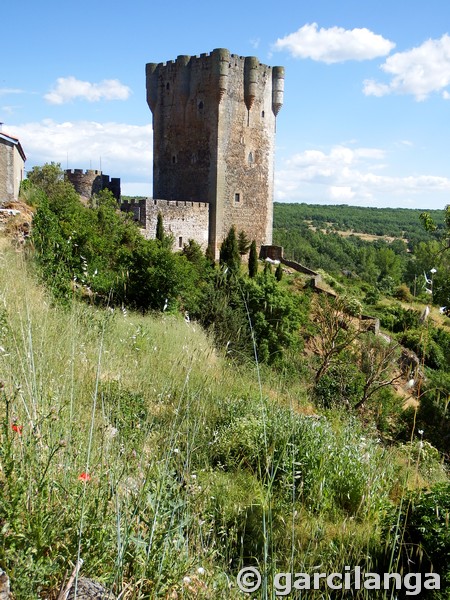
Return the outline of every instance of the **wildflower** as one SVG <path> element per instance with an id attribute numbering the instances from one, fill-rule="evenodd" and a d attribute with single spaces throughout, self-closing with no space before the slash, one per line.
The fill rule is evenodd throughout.
<path id="1" fill-rule="evenodd" d="M 186 575 L 183 579 L 183 583 L 186 585 L 187 585 L 191 582 L 191 578 L 187 576 Z"/>
<path id="2" fill-rule="evenodd" d="M 20 435 L 22 434 L 23 426 L 15 423 L 14 422 L 11 426 L 11 428 L 12 430 Z"/>
<path id="3" fill-rule="evenodd" d="M 111 425 L 109 425 L 107 429 L 107 437 L 111 439 L 115 437 L 118 433 L 118 429 L 114 427 Z"/>
<path id="4" fill-rule="evenodd" d="M 419 428 L 418 432 L 420 436 L 422 436 L 424 432 L 424 430 L 420 429 Z"/>
<path id="5" fill-rule="evenodd" d="M 87 473 L 86 472 L 82 472 L 78 477 L 78 480 L 85 482 L 87 482 L 91 480 L 91 476 Z"/>
<path id="6" fill-rule="evenodd" d="M 197 569 L 197 573 L 200 575 L 204 575 L 205 573 L 205 569 L 202 567 L 200 567 Z"/>

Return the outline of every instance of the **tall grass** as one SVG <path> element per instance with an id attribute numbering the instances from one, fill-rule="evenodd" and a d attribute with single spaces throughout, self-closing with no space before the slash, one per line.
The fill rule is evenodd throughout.
<path id="1" fill-rule="evenodd" d="M 382 545 L 379 526 L 394 493 L 403 455 L 399 451 L 386 449 L 357 421 L 341 415 L 318 415 L 300 399 L 283 392 L 286 386 L 270 373 L 227 364 L 197 325 L 169 315 L 145 316 L 118 310 L 102 310 L 74 301 L 70 307 L 55 306 L 46 291 L 37 285 L 22 254 L 3 249 L 0 264 L 0 375 L 1 379 L 0 564 L 9 574 L 16 600 L 56 596 L 60 584 L 80 556 L 84 560 L 82 575 L 96 578 L 126 598 L 242 598 L 234 578 L 241 565 L 257 564 L 267 576 L 259 598 L 275 598 L 271 577 L 276 570 L 308 572 L 316 568 L 329 572 L 342 570 L 344 565 L 374 565 L 374 551 Z M 308 594 L 308 598 L 327 598 L 322 591 Z M 433 478 L 445 477 L 438 468 Z"/>

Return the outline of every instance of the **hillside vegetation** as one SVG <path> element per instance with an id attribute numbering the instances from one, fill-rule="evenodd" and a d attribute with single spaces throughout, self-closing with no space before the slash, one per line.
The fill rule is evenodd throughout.
<path id="1" fill-rule="evenodd" d="M 347 565 L 374 572 L 440 572 L 443 589 L 427 593 L 429 598 L 448 598 L 450 484 L 447 471 L 449 422 L 445 399 L 450 395 L 449 364 L 450 335 L 437 322 L 420 320 L 420 312 L 388 297 L 388 303 L 364 304 L 380 316 L 387 339 L 364 330 L 359 316 L 365 301 L 358 287 L 350 287 L 336 298 L 313 295 L 299 275 L 272 274 L 269 264 L 249 276 L 240 262 L 236 232 L 231 232 L 221 253 L 221 266 L 213 266 L 192 243 L 174 256 L 165 237 L 148 242 L 138 236 L 136 226 L 115 210 L 107 195 L 95 199 L 91 208 L 80 205 L 55 169 L 32 174 L 24 197 L 36 207 L 31 240 L 19 251 L 2 238 L 0 268 L 0 436 L 0 564 L 10 575 L 14 599 L 56 598 L 65 574 L 82 557 L 82 574 L 99 580 L 126 599 L 163 598 L 242 598 L 235 579 L 242 566 L 256 565 L 263 574 L 262 588 L 254 597 L 265 599 L 276 597 L 275 572 L 343 572 Z M 402 348 L 415 345 L 421 363 L 416 382 L 408 387 L 412 372 L 401 367 Z M 391 591 L 349 591 L 354 598 L 392 598 Z M 313 599 L 337 597 L 323 587 L 304 596 Z M 117 261 L 119 250 L 127 263 L 126 271 Z"/>
<path id="2" fill-rule="evenodd" d="M 450 291 L 448 282 L 449 260 L 448 253 L 441 253 L 441 239 L 445 232 L 445 211 L 430 211 L 429 215 L 437 225 L 433 231 L 424 228 L 420 218 L 423 211 L 417 210 L 353 207 L 344 205 L 336 206 L 275 203 L 273 242 L 284 247 L 285 256 L 315 269 L 322 269 L 334 275 L 345 275 L 349 277 L 356 277 L 373 286 L 383 293 L 392 294 L 397 286 L 405 283 L 416 297 L 426 293 L 433 278 L 434 302 L 445 306 L 450 305 Z M 430 276 L 431 268 L 436 270 L 435 277 Z"/>

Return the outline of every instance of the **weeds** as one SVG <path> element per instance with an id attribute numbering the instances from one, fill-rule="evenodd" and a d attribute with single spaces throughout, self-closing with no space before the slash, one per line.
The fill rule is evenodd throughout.
<path id="1" fill-rule="evenodd" d="M 384 564 L 386 551 L 392 568 L 400 555 L 385 548 L 387 522 L 395 537 L 412 530 L 404 518 L 406 482 L 397 483 L 407 461 L 409 484 L 430 484 L 446 481 L 446 475 L 433 449 L 412 444 L 386 449 L 371 429 L 349 415 L 330 412 L 315 413 L 304 392 L 279 379 L 282 375 L 262 368 L 257 371 L 229 364 L 215 351 L 199 326 L 171 316 L 153 317 L 73 303 L 55 307 L 42 288 L 37 287 L 18 253 L 5 253 L 0 268 L 0 346 L 1 391 L 0 396 L 0 565 L 10 574 L 15 600 L 55 596 L 60 584 L 80 556 L 84 559 L 83 576 L 94 577 L 128 599 L 161 598 L 242 598 L 234 582 L 241 565 L 256 564 L 266 576 L 259 598 L 275 598 L 271 577 L 276 571 L 311 572 L 316 568 L 329 572 L 342 571 L 346 564 L 372 569 Z M 431 514 L 432 499 L 428 495 L 416 511 L 418 528 Z M 439 538 L 445 546 L 445 521 L 439 521 Z M 326 598 L 324 590 L 310 593 L 307 598 Z M 400 511 L 389 507 L 400 503 Z"/>

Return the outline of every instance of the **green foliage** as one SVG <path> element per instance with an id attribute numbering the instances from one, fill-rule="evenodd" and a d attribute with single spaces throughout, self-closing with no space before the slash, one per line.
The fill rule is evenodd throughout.
<path id="1" fill-rule="evenodd" d="M 281 288 L 273 275 L 264 273 L 259 276 L 244 282 L 243 288 L 245 303 L 253 329 L 258 358 L 262 362 L 275 363 L 281 360 L 285 351 L 299 344 L 299 328 L 303 321 L 300 298 L 289 291 Z"/>
<path id="2" fill-rule="evenodd" d="M 278 263 L 277 267 L 275 271 L 275 277 L 278 282 L 280 282 L 283 276 L 283 270 L 281 264 L 282 263 Z"/>
<path id="3" fill-rule="evenodd" d="M 250 246 L 248 266 L 249 278 L 253 278 L 257 275 L 258 271 L 258 258 L 257 251 L 256 242 L 257 241 L 253 240 Z"/>
<path id="4" fill-rule="evenodd" d="M 412 329 L 417 329 L 420 325 L 420 312 L 415 310 L 404 308 L 399 304 L 392 304 L 385 307 L 381 310 L 377 311 L 377 315 L 380 319 L 381 326 L 395 333 L 402 332 Z"/>
<path id="5" fill-rule="evenodd" d="M 175 309 L 178 305 L 180 298 L 184 299 L 185 307 L 190 308 L 196 304 L 196 297 L 200 291 L 195 284 L 195 268 L 183 255 L 175 254 L 168 250 L 157 240 L 144 241 L 137 245 L 131 255 L 124 257 L 123 266 L 127 271 L 128 277 L 126 290 L 124 294 L 125 301 L 131 306 L 143 311 L 152 310 Z"/>
<path id="6" fill-rule="evenodd" d="M 448 461 L 450 457 L 449 447 L 450 435 L 450 373 L 445 369 L 433 371 L 427 370 L 427 378 L 423 385 L 418 410 L 409 409 L 402 415 L 403 431 L 399 433 L 403 439 L 409 439 L 411 436 L 411 432 L 419 430 L 423 431 L 423 437 L 441 451 Z"/>
<path id="7" fill-rule="evenodd" d="M 164 230 L 162 213 L 158 212 L 157 218 L 156 235 L 156 239 L 163 243 L 165 238 L 165 234 Z"/>
<path id="8" fill-rule="evenodd" d="M 144 240 L 134 223 L 118 210 L 116 202 L 110 191 L 103 191 L 93 199 L 91 207 L 83 206 L 72 186 L 64 180 L 56 165 L 46 166 L 41 169 L 34 167 L 30 181 L 44 194 L 35 215 L 32 238 L 43 277 L 49 283 L 56 297 L 68 300 L 74 292 L 98 302 L 112 304 L 126 303 L 139 310 L 162 310 L 165 305 L 172 309 L 180 305 L 187 309 L 194 308 L 201 292 L 200 280 L 204 275 L 198 254 L 192 246 L 182 256 L 171 253 L 171 241 L 165 234 L 162 240 Z M 188 253 L 191 261 L 187 260 Z"/>
<path id="9" fill-rule="evenodd" d="M 406 284 L 400 284 L 402 285 L 396 287 L 394 291 L 393 296 L 397 299 L 404 302 L 411 302 L 412 300 L 412 296 L 411 292 L 409 288 Z"/>
<path id="10" fill-rule="evenodd" d="M 322 376 L 316 384 L 314 390 L 316 402 L 320 405 L 326 408 L 335 408 L 341 406 L 352 407 L 360 401 L 363 395 L 364 387 L 364 376 L 354 363 L 348 360 L 343 359 L 331 365 L 327 372 Z"/>
<path id="11" fill-rule="evenodd" d="M 427 491 L 411 492 L 403 501 L 399 513 L 392 511 L 387 520 L 387 532 L 390 546 L 388 551 L 394 553 L 395 564 L 406 572 L 434 572 L 440 574 L 443 596 L 429 596 L 445 598 L 445 592 L 450 585 L 450 483 L 438 484 Z"/>
<path id="12" fill-rule="evenodd" d="M 416 261 L 415 256 L 416 249 L 422 244 L 436 244 L 444 229 L 444 211 L 431 211 L 438 227 L 435 232 L 426 232 L 421 225 L 419 218 L 420 211 L 405 209 L 380 209 L 346 206 L 331 206 L 300 204 L 274 203 L 274 243 L 284 247 L 286 256 L 313 269 L 323 269 L 335 275 L 341 274 L 343 270 L 351 272 L 373 286 L 382 280 L 384 293 L 392 293 L 395 287 L 402 283 L 404 276 L 407 283 L 412 284 L 415 278 L 423 277 L 422 261 Z M 366 234 L 384 236 L 372 241 L 363 240 L 358 234 Z M 338 232 L 356 232 L 350 235 L 342 235 Z M 428 254 L 428 262 L 431 256 L 436 257 L 436 253 Z M 440 264 L 429 265 L 439 269 Z M 409 239 L 407 245 L 403 238 Z M 392 241 L 388 238 L 397 238 Z"/>
<path id="13" fill-rule="evenodd" d="M 367 304 L 371 305 L 375 305 L 380 299 L 380 294 L 376 287 L 371 287 L 366 293 L 364 300 Z"/>
<path id="14" fill-rule="evenodd" d="M 362 435 L 354 421 L 349 421 L 334 429 L 326 418 L 309 418 L 272 404 L 268 404 L 253 412 L 239 410 L 227 421 L 216 427 L 216 432 L 210 451 L 210 458 L 213 465 L 219 464 L 226 470 L 232 470 L 237 467 L 247 469 L 262 481 L 269 479 L 276 490 L 288 500 L 293 487 L 301 502 L 311 511 L 340 509 L 350 515 L 368 513 L 383 500 L 381 493 L 382 481 L 376 473 L 377 466 L 383 459 L 384 453 L 369 436 Z"/>
<path id="15" fill-rule="evenodd" d="M 433 333 L 428 331 L 423 329 L 409 329 L 397 335 L 397 338 L 400 344 L 416 353 L 421 362 L 432 369 L 442 369 L 448 362 L 448 360 L 444 354 L 443 350 L 439 344 L 433 338 Z"/>
<path id="16" fill-rule="evenodd" d="M 232 225 L 227 236 L 224 240 L 221 245 L 219 259 L 220 266 L 227 267 L 230 273 L 236 273 L 240 270 L 241 259 L 238 242 L 236 235 L 236 229 Z"/>
<path id="17" fill-rule="evenodd" d="M 245 255 L 249 251 L 251 243 L 246 233 L 242 230 L 240 230 L 238 236 L 238 245 L 239 253 L 241 256 Z"/>

